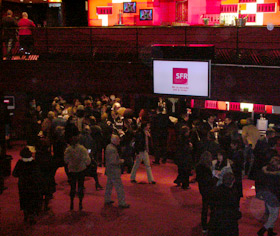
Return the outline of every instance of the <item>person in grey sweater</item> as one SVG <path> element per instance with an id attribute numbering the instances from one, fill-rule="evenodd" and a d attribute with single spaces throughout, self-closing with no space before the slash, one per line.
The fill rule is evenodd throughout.
<path id="1" fill-rule="evenodd" d="M 120 140 L 119 136 L 115 135 L 111 135 L 111 143 L 107 145 L 105 152 L 106 162 L 106 169 L 105 174 L 107 177 L 107 181 L 105 193 L 105 205 L 110 205 L 115 202 L 111 200 L 111 195 L 113 187 L 115 187 L 117 193 L 118 199 L 118 203 L 120 208 L 128 208 L 131 206 L 125 202 L 125 195 L 123 186 L 121 178 L 121 164 L 125 161 L 122 159 L 120 159 L 118 152 L 117 146 L 120 144 Z"/>
<path id="2" fill-rule="evenodd" d="M 64 155 L 64 160 L 66 164 L 68 167 L 70 178 L 70 183 L 71 187 L 70 194 L 71 202 L 70 206 L 70 210 L 73 210 L 74 206 L 74 199 L 76 192 L 76 186 L 78 182 L 79 209 L 80 210 L 82 210 L 83 206 L 82 205 L 82 201 L 84 196 L 84 192 L 83 191 L 84 187 L 85 171 L 87 167 L 91 162 L 87 149 L 83 146 L 79 144 L 79 136 L 74 136 L 72 139 L 71 145 L 66 148 Z"/>

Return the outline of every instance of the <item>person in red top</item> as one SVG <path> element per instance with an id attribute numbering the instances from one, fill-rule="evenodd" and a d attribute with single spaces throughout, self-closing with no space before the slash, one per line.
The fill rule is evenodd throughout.
<path id="1" fill-rule="evenodd" d="M 36 26 L 32 20 L 28 19 L 28 14 L 25 12 L 22 13 L 22 18 L 20 19 L 18 23 L 19 29 L 19 34 L 20 50 L 23 54 L 23 51 L 26 55 L 30 55 L 30 53 L 33 47 L 34 41 L 33 42 L 32 32 L 32 28 Z"/>

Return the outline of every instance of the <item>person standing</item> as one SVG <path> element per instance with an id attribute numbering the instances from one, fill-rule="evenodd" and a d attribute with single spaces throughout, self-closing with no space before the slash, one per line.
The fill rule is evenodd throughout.
<path id="1" fill-rule="evenodd" d="M 17 26 L 18 26 L 17 22 L 13 16 L 13 12 L 10 10 L 7 11 L 7 16 L 2 19 L 2 26 L 4 30 L 3 41 L 5 42 L 6 50 L 6 58 L 7 60 L 11 60 L 12 56 L 12 50 L 14 47 L 17 40 Z"/>
<path id="2" fill-rule="evenodd" d="M 128 208 L 131 206 L 130 205 L 126 203 L 124 190 L 121 178 L 121 165 L 124 161 L 125 160 L 119 158 L 118 150 L 117 147 L 120 143 L 120 139 L 119 136 L 113 134 L 111 137 L 111 143 L 107 145 L 105 152 L 106 162 L 106 167 L 105 174 L 107 177 L 107 181 L 105 193 L 105 205 L 110 205 L 114 203 L 115 202 L 111 200 L 111 195 L 113 187 L 115 187 L 117 194 L 118 200 L 118 204 L 120 208 Z"/>
<path id="3" fill-rule="evenodd" d="M 13 171 L 13 176 L 18 178 L 18 185 L 20 204 L 20 209 L 24 211 L 24 222 L 29 222 L 31 225 L 36 223 L 35 218 L 35 214 L 39 212 L 39 209 L 41 204 L 42 194 L 41 196 L 42 188 L 42 176 L 40 171 L 39 166 L 36 161 L 33 160 L 32 154 L 28 147 L 24 147 L 20 152 L 21 159 L 17 163 Z"/>
<path id="4" fill-rule="evenodd" d="M 155 157 L 155 161 L 153 161 L 153 164 L 160 164 L 160 160 L 162 157 L 162 164 L 166 163 L 167 159 L 167 147 L 168 133 L 169 135 L 168 129 L 171 124 L 171 121 L 169 120 L 169 116 L 163 112 L 163 108 L 158 106 L 157 110 L 157 114 L 152 121 L 152 128 L 151 126 L 152 133 L 152 137 L 154 145 Z"/>
<path id="5" fill-rule="evenodd" d="M 208 217 L 208 209 L 212 210 L 211 199 L 210 197 L 215 185 L 215 181 L 212 175 L 212 169 L 211 171 L 212 163 L 212 155 L 210 152 L 206 151 L 201 155 L 200 160 L 197 166 L 196 167 L 196 177 L 198 184 L 199 187 L 199 191 L 202 197 L 202 206 L 201 219 L 202 233 L 205 234 L 208 232 L 207 215 Z"/>
<path id="6" fill-rule="evenodd" d="M 238 236 L 239 234 L 238 220 L 243 216 L 239 210 L 239 199 L 234 183 L 235 179 L 233 173 L 228 172 L 223 175 L 222 180 L 222 184 L 217 187 L 212 193 L 210 198 L 213 205 L 213 209 L 210 216 L 208 236 Z"/>
<path id="7" fill-rule="evenodd" d="M 74 136 L 70 145 L 66 148 L 64 156 L 64 160 L 68 167 L 69 172 L 71 189 L 70 192 L 71 203 L 70 206 L 70 210 L 73 210 L 74 206 L 74 199 L 76 192 L 76 186 L 78 182 L 79 209 L 80 210 L 84 209 L 83 208 L 82 203 L 84 195 L 84 187 L 85 171 L 87 167 L 91 162 L 87 149 L 83 146 L 79 144 L 79 136 Z"/>
<path id="8" fill-rule="evenodd" d="M 150 127 L 149 123 L 147 124 L 143 123 L 138 131 L 135 136 L 135 146 L 136 160 L 134 164 L 131 172 L 131 176 L 130 178 L 132 183 L 137 183 L 135 179 L 137 170 L 142 162 L 143 160 L 146 170 L 149 184 L 156 184 L 153 177 L 150 164 L 149 153 L 149 147 L 148 142 L 150 135 L 150 130 L 149 132 Z"/>
<path id="9" fill-rule="evenodd" d="M 262 168 L 262 182 L 263 180 L 262 189 L 258 190 L 257 197 L 265 201 L 265 206 L 267 217 L 266 223 L 263 226 L 257 233 L 257 235 L 262 236 L 268 231 L 268 236 L 272 236 L 277 235 L 273 230 L 275 223 L 277 220 L 279 215 L 280 203 L 280 162 L 279 157 L 275 156 L 271 160 L 268 164 Z"/>
<path id="10" fill-rule="evenodd" d="M 19 37 L 20 47 L 20 51 L 25 53 L 26 55 L 30 55 L 31 52 L 33 48 L 34 42 L 34 40 L 32 34 L 32 28 L 36 27 L 36 26 L 32 20 L 28 19 L 28 15 L 27 12 L 23 12 L 22 14 L 22 18 L 20 19 L 18 23 L 19 29 Z"/>
<path id="11" fill-rule="evenodd" d="M 254 156 L 253 152 L 257 143 L 261 136 L 260 137 L 260 133 L 256 126 L 253 124 L 253 120 L 250 118 L 248 118 L 246 119 L 247 125 L 242 128 L 242 136 L 243 142 L 245 146 L 244 152 L 244 156 L 245 174 L 248 174 L 246 175 L 250 176 L 251 169 L 253 165 L 254 161 Z"/>
<path id="12" fill-rule="evenodd" d="M 91 163 L 86 172 L 87 172 L 86 175 L 87 176 L 93 177 L 95 181 L 95 186 L 96 190 L 103 190 L 103 187 L 100 185 L 97 172 L 97 161 L 96 159 L 94 150 L 96 149 L 96 144 L 94 140 L 91 135 L 91 130 L 89 126 L 90 125 L 84 125 L 82 133 L 79 136 L 79 143 L 85 147 L 88 151 L 89 155 L 91 159 Z"/>
<path id="13" fill-rule="evenodd" d="M 192 143 L 190 142 L 190 138 L 189 136 L 190 132 L 189 127 L 183 125 L 180 129 L 178 138 L 177 139 L 176 163 L 178 167 L 178 175 L 174 182 L 175 183 L 179 186 L 181 185 L 182 189 L 186 190 L 190 188 L 189 185 L 189 176 L 191 175 L 192 157 Z"/>

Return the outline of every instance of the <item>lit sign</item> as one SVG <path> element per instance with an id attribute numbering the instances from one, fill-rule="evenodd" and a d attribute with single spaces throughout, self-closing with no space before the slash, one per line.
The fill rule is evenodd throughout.
<path id="1" fill-rule="evenodd" d="M 48 3 L 62 3 L 62 0 L 48 0 Z"/>

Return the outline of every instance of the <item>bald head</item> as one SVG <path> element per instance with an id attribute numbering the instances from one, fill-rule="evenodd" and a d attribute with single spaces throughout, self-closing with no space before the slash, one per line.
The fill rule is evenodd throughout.
<path id="1" fill-rule="evenodd" d="M 120 139 L 118 135 L 112 134 L 111 139 L 111 143 L 115 145 L 116 146 L 118 146 L 120 143 Z"/>

